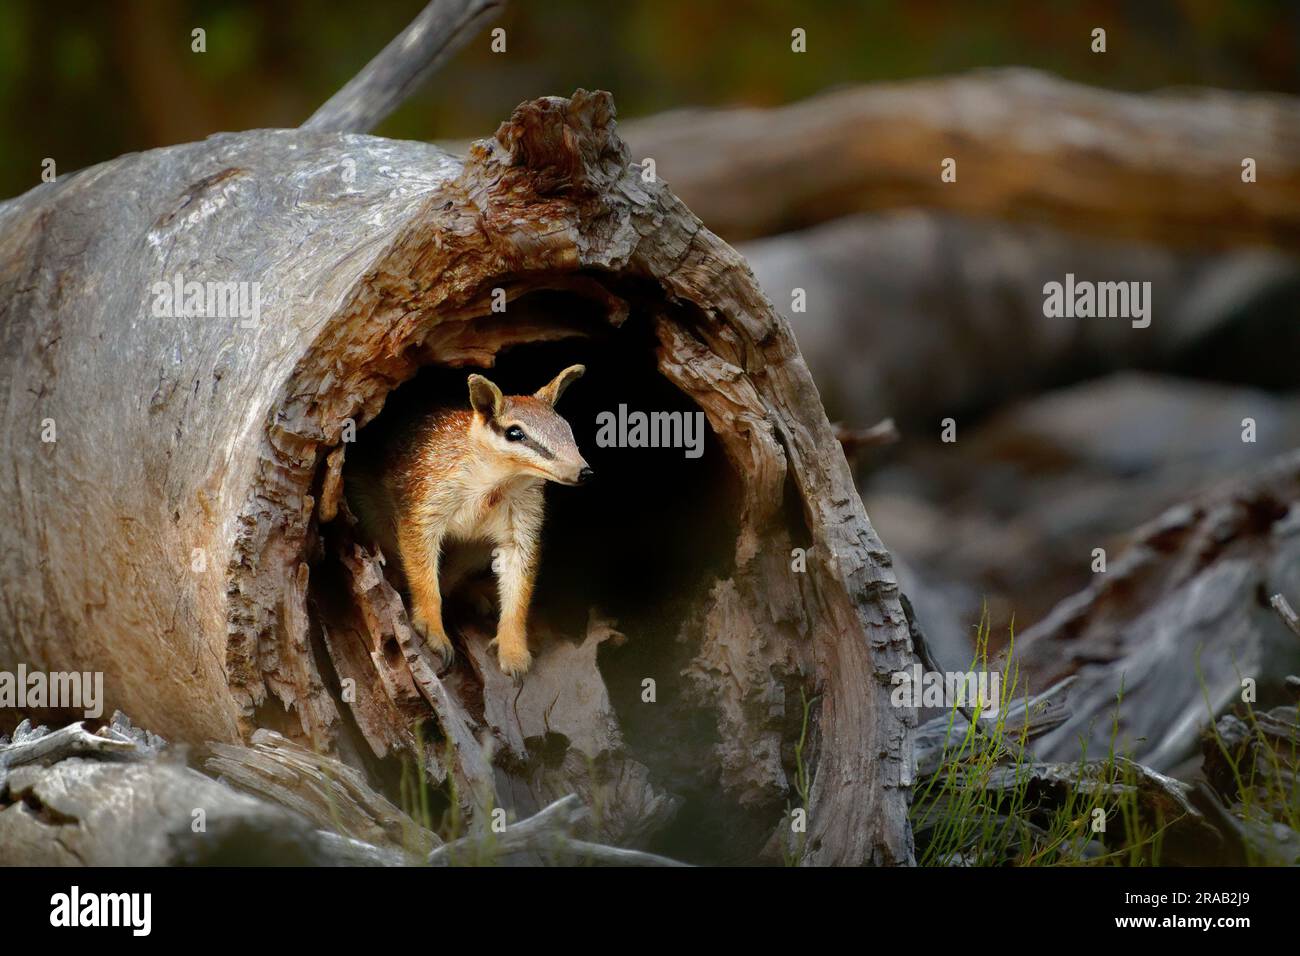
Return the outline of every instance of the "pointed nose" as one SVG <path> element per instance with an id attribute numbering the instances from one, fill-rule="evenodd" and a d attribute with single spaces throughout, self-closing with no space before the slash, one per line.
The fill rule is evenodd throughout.
<path id="1" fill-rule="evenodd" d="M 592 468 L 588 467 L 584 467 L 578 472 L 577 483 L 580 485 L 584 484 L 591 480 L 594 476 L 594 472 Z"/>

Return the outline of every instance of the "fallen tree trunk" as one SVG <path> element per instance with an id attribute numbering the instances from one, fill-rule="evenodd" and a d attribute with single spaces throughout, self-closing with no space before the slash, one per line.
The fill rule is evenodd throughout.
<path id="1" fill-rule="evenodd" d="M 1300 595 L 1300 453 L 1292 452 L 1243 480 L 1231 481 L 1170 510 L 1136 531 L 1125 549 L 1087 589 L 1064 601 L 1017 642 L 1016 654 L 1033 690 L 1074 674 L 1069 719 L 1034 742 L 1034 753 L 1045 761 L 1077 761 L 1082 745 L 1090 756 L 1114 750 L 1164 773 L 1196 751 L 1202 733 L 1227 706 L 1246 699 L 1262 701 L 1287 694 L 1286 679 L 1300 665 L 1300 641 L 1269 603 L 1272 594 Z"/>
<path id="2" fill-rule="evenodd" d="M 411 849 L 386 840 L 372 844 L 337 831 L 331 821 L 325 830 L 281 804 L 240 793 L 185 766 L 181 760 L 163 756 L 167 742 L 137 728 L 118 712 L 109 724 L 92 733 L 78 722 L 52 732 L 22 723 L 11 741 L 0 734 L 0 866 L 327 865 L 393 866 L 417 862 L 429 848 L 416 837 Z M 372 792 L 362 804 L 352 803 L 352 794 L 342 790 L 334 794 L 334 808 L 347 820 L 361 819 L 385 801 Z M 243 748 L 228 748 L 227 767 L 239 763 L 236 749 L 258 764 L 268 758 Z M 372 819 L 366 829 L 382 837 L 381 821 Z M 407 836 L 419 829 L 412 822 Z M 282 776 L 289 767 L 276 768 Z"/>
<path id="3" fill-rule="evenodd" d="M 1275 250 L 1241 249 L 1221 254 L 1075 235 L 1049 226 L 975 219 L 923 210 L 907 210 L 886 214 L 846 216 L 810 229 L 743 243 L 740 249 L 768 296 L 787 314 L 829 413 L 861 426 L 892 415 L 905 435 L 934 428 L 941 417 L 985 410 L 1020 396 L 1120 368 L 1159 369 L 1280 389 L 1300 388 L 1300 369 L 1294 359 L 1300 340 L 1293 303 L 1300 292 L 1300 259 Z M 1082 281 L 1149 281 L 1150 326 L 1141 329 L 1122 319 L 1044 315 L 1044 284 L 1063 281 L 1069 272 Z M 803 311 L 789 310 L 794 289 L 804 290 Z M 870 321 L 864 321 L 863 302 L 871 302 Z"/>
<path id="4" fill-rule="evenodd" d="M 856 212 L 922 206 L 1003 218 L 1046 220 L 1069 229 L 1206 247 L 1220 247 L 1246 242 L 1300 248 L 1300 101 L 1293 97 L 1211 90 L 1132 94 L 1090 88 L 1031 70 L 1007 69 L 838 90 L 782 107 L 675 111 L 626 123 L 624 133 L 635 161 L 653 157 L 660 174 L 710 228 L 732 241 L 785 232 Z M 1249 157 L 1256 162 L 1257 182 L 1242 182 L 1242 161 Z M 956 182 L 941 181 L 941 162 L 956 159 Z"/>
<path id="5" fill-rule="evenodd" d="M 369 787 L 354 768 L 296 745 L 271 731 L 257 731 L 250 746 L 215 744 L 205 767 L 221 777 L 213 781 L 167 753 L 167 742 L 134 726 L 118 712 L 110 723 L 92 732 L 78 722 L 54 731 L 22 723 L 12 740 L 0 735 L 0 865 L 164 866 L 169 865 L 337 865 L 358 866 L 595 864 L 625 866 L 679 866 L 678 861 L 577 838 L 592 829 L 590 809 L 575 795 L 568 795 L 532 817 L 468 835 L 448 844 Z"/>
<path id="6" fill-rule="evenodd" d="M 176 740 L 235 742 L 264 727 L 345 758 L 377 779 L 412 762 L 480 824 L 488 802 L 524 815 L 583 788 L 609 797 L 604 825 L 626 843 L 694 846 L 697 857 L 755 860 L 765 846 L 789 846 L 788 804 L 808 810 L 794 853 L 805 863 L 907 863 L 912 855 L 907 813 L 913 713 L 889 705 L 890 675 L 910 662 L 910 642 L 888 556 L 869 524 L 795 341 L 740 259 L 659 183 L 645 181 L 616 134 L 608 94 L 528 102 L 463 161 L 423 144 L 313 131 L 253 131 L 121 158 L 41 187 L 0 207 L 0 452 L 9 463 L 12 491 L 0 503 L 0 668 L 103 671 L 107 705 Z M 593 450 L 602 481 L 588 496 L 553 499 L 533 624 L 536 663 L 515 708 L 465 625 L 461 663 L 449 674 L 436 674 L 372 554 L 350 550 L 338 471 L 355 431 L 377 418 L 398 386 L 454 385 L 469 367 L 490 368 L 506 388 L 529 388 L 577 359 L 591 370 L 567 409 L 584 450 L 591 447 L 595 412 L 620 406 L 703 411 L 710 431 L 698 462 L 669 449 L 650 460 L 621 449 Z M 794 548 L 807 549 L 807 573 L 791 569 Z"/>

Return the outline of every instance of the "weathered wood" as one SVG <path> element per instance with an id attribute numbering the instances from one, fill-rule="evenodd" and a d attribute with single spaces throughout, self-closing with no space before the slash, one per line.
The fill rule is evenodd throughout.
<path id="1" fill-rule="evenodd" d="M 516 769 L 502 795 L 521 815 L 538 810 L 562 796 L 574 793 L 584 804 L 602 808 L 593 830 L 603 842 L 634 845 L 644 842 L 671 821 L 683 802 L 652 781 L 648 768 L 633 757 L 624 739 L 596 658 L 602 643 L 626 640 L 593 610 L 579 643 L 555 633 L 543 635 L 554 650 L 540 660 L 518 688 L 500 670 L 488 646 L 490 632 L 466 631 L 470 664 L 481 685 L 483 698 L 483 722 L 500 749 L 500 756 Z M 537 743 L 556 738 L 566 742 L 565 758 L 557 762 L 552 754 L 535 752 Z"/>
<path id="2" fill-rule="evenodd" d="M 1278 95 L 1198 89 L 1145 95 L 1096 89 L 1027 69 L 1006 69 L 837 90 L 777 108 L 679 110 L 625 123 L 624 134 L 634 160 L 655 159 L 657 172 L 709 227 L 732 241 L 788 231 L 856 212 L 919 206 L 1016 219 L 1047 219 L 1064 228 L 1201 246 L 1226 246 L 1248 241 L 1300 248 L 1300 99 Z M 957 160 L 955 183 L 941 181 L 941 162 L 948 156 Z M 1258 181 L 1242 183 L 1242 160 L 1256 160 Z"/>
<path id="3" fill-rule="evenodd" d="M 12 742 L 0 736 L 0 865 L 142 866 L 224 864 L 396 866 L 417 864 L 438 840 L 368 787 L 356 772 L 335 761 L 297 748 L 273 734 L 260 733 L 254 749 L 222 745 L 209 765 L 237 780 L 252 797 L 186 767 L 163 739 L 133 726 L 121 713 L 115 713 L 111 722 L 91 734 L 79 722 L 54 731 L 23 726 Z"/>
<path id="4" fill-rule="evenodd" d="M 779 827 L 790 795 L 803 698 L 814 700 L 803 767 L 811 776 L 806 863 L 907 863 L 912 856 L 907 811 L 913 713 L 889 705 L 890 675 L 912 659 L 890 558 L 870 526 L 791 331 L 758 289 L 744 262 L 660 183 L 644 181 L 615 132 L 610 96 L 582 92 L 522 104 L 494 138 L 475 145 L 463 162 L 425 145 L 306 130 L 245 132 L 123 158 L 37 189 L 0 207 L 0 310 L 6 343 L 0 361 L 0 453 L 10 464 L 13 493 L 0 501 L 0 666 L 103 670 L 107 703 L 177 740 L 230 742 L 272 728 L 321 751 L 354 746 L 346 707 L 375 757 L 415 761 L 434 780 L 484 778 L 465 764 L 473 750 L 452 718 L 475 694 L 441 702 L 414 641 L 402 642 L 401 614 L 335 631 L 322 604 L 335 597 L 358 612 L 357 592 L 326 583 L 339 502 L 330 461 L 349 428 L 373 421 L 392 390 L 428 365 L 490 367 L 509 350 L 546 343 L 647 341 L 644 359 L 706 414 L 725 479 L 707 504 L 735 528 L 719 566 L 702 567 L 674 609 L 644 608 L 636 652 L 683 647 L 687 681 L 678 700 L 714 724 L 715 733 L 674 735 L 669 741 L 693 768 L 723 768 L 709 799 L 731 818 L 749 815 L 761 832 Z M 158 316 L 155 282 L 260 282 L 259 319 Z M 411 717 L 464 740 L 447 767 L 412 745 Z M 696 525 L 668 520 L 653 539 L 617 545 L 650 550 L 698 540 Z M 494 767 L 503 801 L 524 783 L 508 763 Z M 626 763 L 613 793 L 648 794 Z M 535 656 L 539 674 L 561 643 L 546 638 Z M 807 574 L 791 571 L 793 547 L 810 549 Z M 355 668 L 357 699 L 338 694 L 348 667 Z M 505 318 L 490 310 L 498 287 L 511 305 Z M 40 442 L 43 420 L 57 422 L 57 442 Z M 639 346 L 627 345 L 609 360 L 626 363 Z"/>
<path id="5" fill-rule="evenodd" d="M 81 723 L 70 724 L 53 732 L 44 727 L 34 727 L 25 719 L 16 729 L 12 737 L 0 736 L 0 788 L 4 785 L 8 771 L 15 767 L 44 762 L 55 762 L 75 755 L 117 753 L 134 753 L 137 747 L 133 742 L 121 738 L 110 731 L 95 733 L 86 730 Z"/>
<path id="6" fill-rule="evenodd" d="M 431 0 L 416 18 L 353 78 L 314 113 L 300 128 L 324 132 L 369 133 L 396 109 L 452 56 L 501 13 L 505 0 Z"/>
<path id="7" fill-rule="evenodd" d="M 1072 675 L 1031 698 L 1007 702 L 999 737 L 1004 748 L 1013 757 L 1018 755 L 1019 749 L 1016 743 L 1023 735 L 1027 742 L 1043 735 L 1064 723 L 1070 715 L 1068 700 L 1069 690 L 1076 678 Z M 945 759 L 959 749 L 970 728 L 970 715 L 957 711 L 938 715 L 925 722 L 916 730 L 914 751 L 917 777 L 938 773 Z M 982 718 L 985 725 L 992 725 L 994 718 Z M 939 670 L 932 665 L 926 665 L 932 670 Z"/>
<path id="8" fill-rule="evenodd" d="M 299 746 L 272 731 L 262 730 L 253 733 L 250 747 L 215 743 L 204 765 L 206 770 L 228 784 L 290 810 L 324 830 L 365 843 L 402 849 L 409 854 L 424 856 L 442 841 L 381 795 L 372 789 L 357 769 Z"/>
<path id="9" fill-rule="evenodd" d="M 766 293 L 787 314 L 829 413 L 857 426 L 893 416 L 905 434 L 934 429 L 939 418 L 987 408 L 1113 369 L 1179 369 L 1208 378 L 1234 378 L 1249 372 L 1256 383 L 1278 388 L 1300 388 L 1300 369 L 1291 357 L 1300 347 L 1295 311 L 1269 304 L 1294 300 L 1300 285 L 1300 260 L 1271 249 L 1243 248 L 1220 254 L 1082 235 L 1039 224 L 977 219 L 928 210 L 846 216 L 808 229 L 746 242 L 739 247 Z M 1063 281 L 1068 272 L 1085 281 L 1138 280 L 1150 283 L 1151 325 L 1138 329 L 1122 319 L 1044 316 L 1044 284 Z M 804 290 L 804 312 L 787 309 L 795 288 Z M 863 302 L 871 303 L 870 322 L 863 320 Z"/>
<path id="10" fill-rule="evenodd" d="M 508 826 L 498 834 L 466 837 L 434 849 L 427 860 L 431 866 L 480 865 L 588 865 L 654 867 L 677 867 L 685 864 L 657 855 L 602 845 L 575 838 L 575 832 L 590 827 L 590 811 L 576 795 L 568 795 L 553 802 L 526 819 Z"/>
<path id="11" fill-rule="evenodd" d="M 1300 637 L 1300 617 L 1283 594 L 1273 594 L 1270 599 L 1270 604 L 1293 633 Z"/>
<path id="12" fill-rule="evenodd" d="M 1091 860 L 1106 852 L 1152 854 L 1152 847 L 1140 845 L 1146 835 L 1159 833 L 1159 861 L 1166 865 L 1202 865 L 1231 860 L 1232 826 L 1224 826 L 1191 786 L 1120 756 L 1056 763 L 1044 762 L 1035 758 L 1033 740 L 1061 725 L 1071 715 L 1065 698 L 1075 677 L 1069 677 L 1042 695 L 1005 704 L 1008 711 L 995 719 L 981 720 L 983 741 L 970 738 L 968 721 L 955 712 L 929 720 L 917 731 L 917 805 L 913 817 L 919 846 L 938 839 L 938 847 L 927 847 L 927 862 L 943 865 L 1003 865 L 1045 855 L 1048 862 Z M 1113 824 L 1098 833 L 1089 827 L 1098 808 Z M 1056 831 L 1062 811 L 1068 811 L 1073 836 Z M 973 812 L 979 823 L 962 830 Z"/>
<path id="13" fill-rule="evenodd" d="M 1267 602 L 1266 594 L 1300 592 L 1300 453 L 1291 453 L 1242 480 L 1228 482 L 1168 511 L 1135 532 L 1128 546 L 1086 590 L 1060 603 L 1049 616 L 1018 639 L 1016 653 L 1031 686 L 1043 686 L 1071 673 L 1078 677 L 1071 693 L 1071 718 L 1035 743 L 1035 754 L 1046 760 L 1078 760 L 1081 739 L 1090 755 L 1115 749 L 1161 772 L 1169 769 L 1196 749 L 1200 734 L 1229 703 L 1241 699 L 1243 677 L 1254 679 L 1261 695 L 1282 691 L 1282 679 L 1300 663 L 1300 643 Z M 1118 720 L 1116 739 L 1112 741 L 1112 721 Z"/>
<path id="14" fill-rule="evenodd" d="M 1300 760 L 1296 759 L 1300 742 L 1300 720 L 1295 699 L 1285 704 L 1262 711 L 1249 710 L 1244 719 L 1234 714 L 1224 714 L 1202 740 L 1203 772 L 1206 782 L 1201 785 L 1202 804 L 1220 830 L 1227 835 L 1237 856 L 1229 861 L 1236 865 L 1295 865 L 1300 862 L 1300 833 L 1294 828 Z M 1290 689 L 1300 688 L 1300 680 L 1288 677 Z"/>
<path id="15" fill-rule="evenodd" d="M 1041 763 L 1001 767 L 972 783 L 982 788 L 987 795 L 1009 794 L 1027 786 L 1038 808 L 1066 806 L 1069 800 L 1096 800 L 1112 819 L 1111 827 L 1096 837 L 1113 850 L 1125 849 L 1125 829 L 1116 824 L 1118 802 L 1129 798 L 1144 830 L 1161 832 L 1161 862 L 1167 865 L 1193 865 L 1215 860 L 1223 851 L 1225 838 L 1194 803 L 1192 786 L 1121 757 L 1112 760 L 1055 764 Z"/>

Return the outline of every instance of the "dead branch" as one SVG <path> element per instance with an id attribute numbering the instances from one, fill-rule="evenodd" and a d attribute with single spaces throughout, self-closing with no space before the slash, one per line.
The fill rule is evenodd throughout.
<path id="1" fill-rule="evenodd" d="M 577 795 L 570 794 L 557 800 L 523 821 L 508 826 L 499 834 L 483 832 L 457 840 L 433 850 L 428 859 L 430 866 L 450 866 L 471 863 L 490 863 L 499 865 L 580 864 L 611 866 L 677 867 L 685 864 L 664 857 L 632 850 L 596 844 L 575 838 L 574 832 L 590 825 L 590 812 Z"/>
<path id="2" fill-rule="evenodd" d="M 1271 605 L 1292 632 L 1300 637 L 1300 617 L 1283 594 L 1273 594 L 1270 600 Z"/>
<path id="3" fill-rule="evenodd" d="M 414 92 L 428 81 L 445 62 L 472 39 L 505 8 L 504 0 L 431 0 L 416 18 L 354 77 L 302 124 L 301 129 L 325 132 L 368 133 L 394 111 Z"/>

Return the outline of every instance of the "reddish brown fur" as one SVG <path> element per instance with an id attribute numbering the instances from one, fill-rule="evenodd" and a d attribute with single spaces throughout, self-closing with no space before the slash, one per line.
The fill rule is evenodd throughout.
<path id="1" fill-rule="evenodd" d="M 582 366 L 572 366 L 533 396 L 502 396 L 498 388 L 480 376 L 470 376 L 471 409 L 437 408 L 392 440 L 376 461 L 349 466 L 346 476 L 348 495 L 362 524 L 388 555 L 399 554 L 411 595 L 412 623 L 445 658 L 452 650 L 443 626 L 440 578 L 443 546 L 451 542 L 485 542 L 493 546 L 502 609 L 496 641 L 502 670 L 520 676 L 531 664 L 526 635 L 526 618 L 533 587 L 543 511 L 542 482 L 579 483 L 589 472 L 567 424 L 552 407 L 568 383 L 581 375 Z M 524 440 L 511 441 L 506 437 L 513 426 L 523 430 Z"/>

